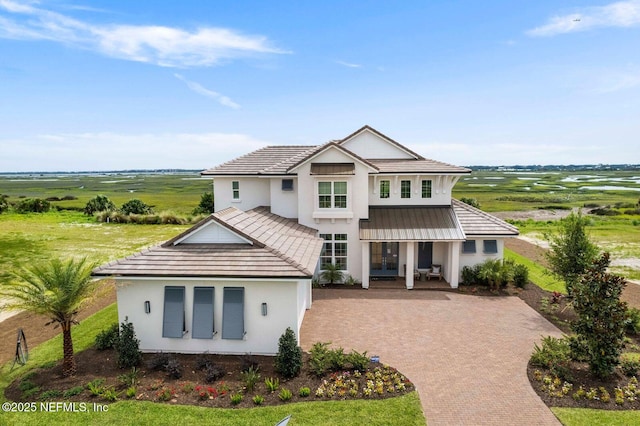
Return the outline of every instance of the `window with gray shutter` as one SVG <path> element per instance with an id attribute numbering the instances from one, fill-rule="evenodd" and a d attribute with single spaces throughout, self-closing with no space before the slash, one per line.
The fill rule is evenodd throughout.
<path id="1" fill-rule="evenodd" d="M 476 241 L 474 240 L 468 240 L 463 242 L 462 247 L 462 253 L 476 253 Z"/>
<path id="2" fill-rule="evenodd" d="M 245 330 L 244 329 L 244 288 L 240 287 L 225 287 L 223 295 L 223 313 L 222 336 L 223 339 L 243 339 Z"/>
<path id="3" fill-rule="evenodd" d="M 185 331 L 185 314 L 184 309 L 185 291 L 185 287 L 167 286 L 165 288 L 163 322 L 163 337 L 178 338 L 182 338 Z"/>
<path id="4" fill-rule="evenodd" d="M 193 320 L 191 328 L 192 332 L 192 338 L 205 339 L 209 339 L 213 338 L 214 330 L 214 287 L 194 287 L 193 312 Z"/>

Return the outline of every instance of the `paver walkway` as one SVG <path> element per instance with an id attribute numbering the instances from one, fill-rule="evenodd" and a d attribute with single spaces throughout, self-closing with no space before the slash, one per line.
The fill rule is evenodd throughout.
<path id="1" fill-rule="evenodd" d="M 558 421 L 530 386 L 526 373 L 527 363 L 534 344 L 543 335 L 561 336 L 561 332 L 517 297 L 482 297 L 437 291 L 315 289 L 313 306 L 306 314 L 301 331 L 301 346 L 308 351 L 314 342 L 329 341 L 348 350 L 368 351 L 368 355 L 379 355 L 381 361 L 400 369 L 416 386 L 429 426 L 444 425 L 560 425 Z"/>

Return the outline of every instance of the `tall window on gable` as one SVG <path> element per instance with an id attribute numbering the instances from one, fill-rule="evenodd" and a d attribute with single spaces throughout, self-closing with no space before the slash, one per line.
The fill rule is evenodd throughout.
<path id="1" fill-rule="evenodd" d="M 401 198 L 411 198 L 411 181 L 409 180 L 402 180 L 401 183 Z"/>
<path id="2" fill-rule="evenodd" d="M 239 181 L 232 181 L 232 198 L 235 200 L 239 200 L 240 198 L 240 188 Z"/>
<path id="3" fill-rule="evenodd" d="M 422 198 L 431 198 L 432 196 L 432 180 L 422 180 Z"/>
<path id="4" fill-rule="evenodd" d="M 334 182 L 324 181 L 322 182 L 318 182 L 318 202 L 319 208 L 347 208 L 347 181 L 338 181 Z"/>
<path id="5" fill-rule="evenodd" d="M 474 240 L 467 240 L 462 243 L 462 253 L 469 254 L 476 253 L 476 241 Z"/>
<path id="6" fill-rule="evenodd" d="M 234 339 L 239 340 L 243 339 L 245 333 L 244 324 L 244 287 L 225 287 L 223 293 L 223 313 L 222 336 L 223 339 Z"/>
<path id="7" fill-rule="evenodd" d="M 382 199 L 389 198 L 390 196 L 390 181 L 388 180 L 381 180 L 380 183 L 380 198 Z"/>
<path id="8" fill-rule="evenodd" d="M 327 265 L 333 264 L 337 265 L 339 270 L 347 270 L 347 234 L 320 234 L 320 238 L 325 240 L 320 258 L 320 269 L 325 270 Z"/>
<path id="9" fill-rule="evenodd" d="M 483 245 L 483 252 L 487 254 L 494 254 L 498 253 L 497 245 L 497 241 L 495 240 L 484 240 Z"/>
<path id="10" fill-rule="evenodd" d="M 185 312 L 184 308 L 185 304 L 185 287 L 181 286 L 165 286 L 164 302 L 163 323 L 163 329 L 162 336 L 172 338 L 182 338 L 186 331 L 185 322 Z"/>
<path id="11" fill-rule="evenodd" d="M 213 338 L 214 330 L 214 287 L 194 287 L 193 311 L 192 332 L 192 338 L 205 339 L 209 339 Z"/>

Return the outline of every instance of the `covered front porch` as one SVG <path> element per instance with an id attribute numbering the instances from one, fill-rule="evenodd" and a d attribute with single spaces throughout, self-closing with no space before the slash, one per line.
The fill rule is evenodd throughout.
<path id="1" fill-rule="evenodd" d="M 459 279 L 461 242 L 467 239 L 451 206 L 434 207 L 369 208 L 369 219 L 360 221 L 359 231 L 361 244 L 362 286 L 367 289 L 372 281 L 393 277 L 402 278 L 406 289 L 413 289 L 420 280 L 437 278 L 448 283 L 450 288 L 457 288 Z"/>

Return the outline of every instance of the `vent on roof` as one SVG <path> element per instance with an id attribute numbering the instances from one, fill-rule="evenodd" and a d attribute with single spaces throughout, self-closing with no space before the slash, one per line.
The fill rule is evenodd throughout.
<path id="1" fill-rule="evenodd" d="M 351 175 L 355 174 L 355 163 L 312 163 L 311 168 L 310 175 Z"/>

